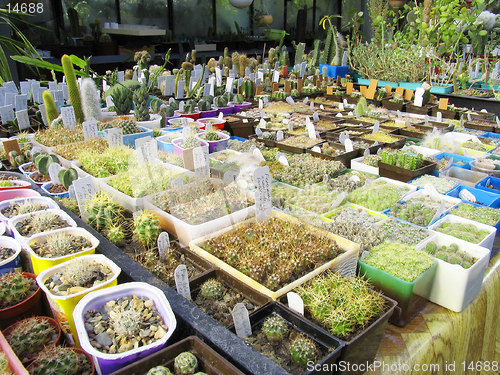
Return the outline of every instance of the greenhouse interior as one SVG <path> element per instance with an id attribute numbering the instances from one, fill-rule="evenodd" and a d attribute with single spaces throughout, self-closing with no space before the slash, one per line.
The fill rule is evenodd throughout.
<path id="1" fill-rule="evenodd" d="M 497 239 L 500 217 L 500 2 L 492 0 L 124 0 L 2 0 L 0 12 L 0 375 L 132 375 L 472 374 L 500 374 L 500 243 Z"/>

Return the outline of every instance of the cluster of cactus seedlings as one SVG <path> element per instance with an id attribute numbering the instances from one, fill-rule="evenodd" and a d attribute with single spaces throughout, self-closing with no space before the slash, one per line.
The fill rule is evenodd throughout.
<path id="1" fill-rule="evenodd" d="M 460 203 L 458 207 L 451 209 L 450 213 L 458 216 L 473 220 L 489 225 L 495 226 L 500 219 L 500 210 L 490 207 L 480 206 L 482 207 L 476 207 L 473 205 L 465 203 Z"/>
<path id="2" fill-rule="evenodd" d="M 382 225 L 382 230 L 384 233 L 384 240 L 390 242 L 410 244 L 417 244 L 429 237 L 430 233 L 428 230 L 418 226 L 403 222 L 394 218 L 389 218 L 389 220 Z"/>
<path id="3" fill-rule="evenodd" d="M 5 273 L 0 276 L 0 309 L 5 309 L 14 306 L 18 304 L 30 296 L 38 287 L 34 279 L 29 278 L 18 272 L 13 273 Z"/>
<path id="4" fill-rule="evenodd" d="M 424 249 L 427 253 L 436 258 L 442 260 L 451 264 L 458 265 L 465 269 L 469 269 L 475 262 L 476 264 L 477 259 L 471 256 L 464 251 L 460 249 L 458 245 L 454 243 L 447 246 L 445 245 L 439 246 L 434 242 L 430 241 Z"/>
<path id="5" fill-rule="evenodd" d="M 42 211 L 48 208 L 48 205 L 45 203 L 36 203 L 29 199 L 22 201 L 12 202 L 7 206 L 0 211 L 6 218 L 10 218 L 19 215 L 38 211 Z"/>
<path id="6" fill-rule="evenodd" d="M 65 144 L 83 141 L 84 139 L 83 131 L 82 126 L 77 125 L 72 129 L 68 127 L 56 128 L 47 128 L 36 132 L 34 138 L 39 143 L 44 145 L 50 147 L 56 146 L 61 144 Z"/>
<path id="7" fill-rule="evenodd" d="M 30 246 L 35 253 L 44 258 L 55 258 L 83 251 L 92 247 L 92 244 L 86 237 L 78 235 L 56 232 L 47 235 L 44 242 L 39 242 L 31 243 Z"/>
<path id="8" fill-rule="evenodd" d="M 21 236 L 25 237 L 29 237 L 35 234 L 40 233 L 51 230 L 69 227 L 70 225 L 60 216 L 56 213 L 52 212 L 47 212 L 44 211 L 40 212 L 36 212 L 32 214 L 20 221 L 15 224 L 15 227 Z"/>
<path id="9" fill-rule="evenodd" d="M 121 116 L 117 117 L 110 121 L 99 122 L 99 129 L 101 130 L 113 128 L 119 128 L 123 130 L 123 135 L 135 134 L 143 131 L 136 125 L 138 120 L 125 116 Z"/>
<path id="10" fill-rule="evenodd" d="M 89 201 L 84 208 L 89 225 L 95 229 L 104 233 L 105 235 L 113 244 L 118 245 L 123 241 L 126 235 L 123 225 L 125 220 L 123 208 L 116 203 L 108 194 L 102 192 L 95 195 L 92 200 Z"/>
<path id="11" fill-rule="evenodd" d="M 418 198 L 413 198 L 405 202 L 396 203 L 392 205 L 389 214 L 420 226 L 426 227 L 426 226 L 430 225 L 431 221 L 443 202 L 446 210 L 450 208 L 455 204 L 442 199 L 435 199 L 430 196 L 423 196 Z"/>
<path id="12" fill-rule="evenodd" d="M 190 136 L 186 138 L 181 142 L 177 143 L 178 146 L 184 149 L 188 149 L 198 147 L 200 147 L 202 144 L 200 140 L 200 139 L 195 136 Z"/>
<path id="13" fill-rule="evenodd" d="M 32 366 L 32 371 L 33 375 L 42 375 L 46 374 L 63 375 L 92 375 L 92 363 L 89 362 L 85 354 L 68 347 L 57 346 L 53 348 L 47 348 L 41 352 Z"/>
<path id="14" fill-rule="evenodd" d="M 52 325 L 49 320 L 38 317 L 32 317 L 18 322 L 6 337 L 6 339 L 18 357 L 23 361 L 27 361 L 35 358 L 44 347 L 55 343 L 58 337 L 59 333 L 55 326 Z"/>
<path id="15" fill-rule="evenodd" d="M 312 233 L 305 224 L 289 221 L 274 217 L 270 217 L 266 222 L 251 222 L 239 224 L 229 231 L 206 241 L 202 246 L 205 250 L 234 267 L 244 274 L 264 285 L 271 290 L 276 290 L 282 285 L 301 276 L 337 256 L 340 250 L 334 240 L 325 235 Z"/>
<path id="16" fill-rule="evenodd" d="M 101 153 L 105 151 L 108 147 L 108 140 L 101 138 L 92 138 L 81 142 L 70 144 L 59 145 L 55 147 L 54 152 L 64 158 L 68 160 L 74 160 L 78 159 L 78 154 L 84 150 L 91 151 L 97 153 Z"/>
<path id="17" fill-rule="evenodd" d="M 361 205 L 369 209 L 377 211 L 381 211 L 386 209 L 399 200 L 403 195 L 409 191 L 409 188 L 402 186 L 392 184 L 386 180 L 376 180 L 369 185 L 356 189 L 349 194 L 348 199 L 350 202 Z"/>
<path id="18" fill-rule="evenodd" d="M 133 150 L 124 146 L 119 147 L 114 147 L 106 149 L 104 152 L 100 153 L 90 150 L 86 150 L 82 151 L 78 154 L 78 158 L 82 165 L 82 169 L 84 170 L 93 176 L 100 178 L 111 176 L 123 171 L 128 170 L 130 157 L 133 153 Z"/>
<path id="19" fill-rule="evenodd" d="M 456 222 L 458 223 L 447 222 L 443 222 L 440 228 L 435 228 L 435 230 L 442 233 L 447 234 L 471 243 L 478 244 L 486 238 L 490 233 L 488 230 L 483 229 L 479 229 L 476 225 L 472 224 L 464 223 Z"/>

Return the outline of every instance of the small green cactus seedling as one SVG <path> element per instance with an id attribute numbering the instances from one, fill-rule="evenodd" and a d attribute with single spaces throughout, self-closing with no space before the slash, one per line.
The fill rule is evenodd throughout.
<path id="1" fill-rule="evenodd" d="M 67 190 L 72 185 L 73 181 L 77 180 L 78 176 L 77 171 L 73 168 L 69 168 L 67 169 L 63 169 L 58 172 L 58 178 L 63 185 L 66 189 Z"/>
<path id="2" fill-rule="evenodd" d="M 0 352 L 0 374 L 3 374 L 8 375 L 12 374 L 9 369 L 9 361 L 6 354 L 4 352 Z"/>
<path id="3" fill-rule="evenodd" d="M 201 295 L 206 298 L 215 300 L 221 297 L 223 293 L 223 287 L 221 283 L 215 279 L 210 279 L 205 282 L 201 285 L 200 291 Z"/>
<path id="4" fill-rule="evenodd" d="M 146 375 L 173 375 L 172 372 L 166 367 L 161 365 L 152 368 L 148 371 Z"/>
<path id="5" fill-rule="evenodd" d="M 188 136 L 180 145 L 181 147 L 185 149 L 193 148 L 202 146 L 201 145 L 201 142 L 197 137 L 193 136 Z"/>
<path id="6" fill-rule="evenodd" d="M 90 374 L 92 371 L 92 364 L 88 362 L 87 358 L 84 353 L 78 352 L 72 348 L 59 346 L 52 348 L 48 348 L 41 353 L 34 363 L 33 368 L 33 374 L 38 375 L 50 374 L 57 375 L 86 374 Z"/>
<path id="7" fill-rule="evenodd" d="M 189 352 L 183 352 L 177 356 L 174 361 L 174 367 L 176 374 L 181 375 L 194 375 L 197 369 L 198 365 L 198 361 L 195 355 Z"/>
<path id="8" fill-rule="evenodd" d="M 302 366 L 306 366 L 309 361 L 314 361 L 316 356 L 316 346 L 312 340 L 304 336 L 298 336 L 292 343 L 290 348 L 290 352 L 292 360 L 298 364 Z"/>
<path id="9" fill-rule="evenodd" d="M 152 212 L 144 210 L 134 220 L 135 228 L 134 233 L 145 246 L 150 246 L 155 244 L 161 231 L 159 220 L 155 218 Z"/>
<path id="10" fill-rule="evenodd" d="M 273 315 L 266 319 L 264 322 L 262 329 L 269 341 L 273 342 L 277 342 L 282 340 L 284 336 L 288 329 L 286 322 L 278 315 Z"/>
<path id="11" fill-rule="evenodd" d="M 56 342 L 59 331 L 46 319 L 36 317 L 32 317 L 18 322 L 12 331 L 7 335 L 6 339 L 18 357 L 22 360 L 28 360 L 32 359 L 47 345 L 51 342 Z"/>
<path id="12" fill-rule="evenodd" d="M 203 138 L 208 141 L 218 141 L 220 138 L 216 131 L 209 131 L 203 135 Z"/>
<path id="13" fill-rule="evenodd" d="M 4 309 L 16 305 L 26 299 L 29 295 L 33 285 L 33 281 L 21 273 L 6 273 L 0 276 L 0 309 Z"/>
<path id="14" fill-rule="evenodd" d="M 107 231 L 107 237 L 112 244 L 118 245 L 124 240 L 125 236 L 125 234 L 121 226 L 116 225 L 112 225 Z"/>

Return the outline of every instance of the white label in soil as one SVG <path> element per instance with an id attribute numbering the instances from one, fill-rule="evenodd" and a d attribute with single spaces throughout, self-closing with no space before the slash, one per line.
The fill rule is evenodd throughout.
<path id="1" fill-rule="evenodd" d="M 176 98 L 179 99 L 184 97 L 184 93 L 185 81 L 183 80 L 179 80 L 178 83 L 176 90 Z"/>
<path id="2" fill-rule="evenodd" d="M 226 171 L 224 174 L 223 181 L 228 184 L 233 182 L 236 180 L 237 176 L 237 172 L 233 171 Z"/>
<path id="3" fill-rule="evenodd" d="M 319 114 L 316 112 L 314 112 L 313 115 L 313 121 L 317 122 L 318 121 L 320 120 Z"/>
<path id="4" fill-rule="evenodd" d="M 471 121 L 472 119 L 471 115 L 472 114 L 468 113 L 467 114 L 468 121 Z"/>
<path id="5" fill-rule="evenodd" d="M 5 95 L 5 105 L 11 105 L 15 107 L 15 97 L 18 95 L 15 93 L 6 92 Z"/>
<path id="6" fill-rule="evenodd" d="M 135 140 L 135 148 L 137 152 L 138 164 L 141 165 L 153 164 L 154 160 L 158 158 L 156 140 L 149 136 L 141 138 Z"/>
<path id="7" fill-rule="evenodd" d="M 227 92 L 233 92 L 233 84 L 235 79 L 232 77 L 228 77 L 226 81 L 226 85 L 225 90 Z"/>
<path id="8" fill-rule="evenodd" d="M 268 104 L 269 103 L 269 99 L 267 96 L 263 98 L 263 102 L 264 104 Z"/>
<path id="9" fill-rule="evenodd" d="M 182 112 L 184 111 L 185 102 L 183 101 L 182 100 L 179 104 L 179 111 Z"/>
<path id="10" fill-rule="evenodd" d="M 397 117 L 401 117 L 402 115 L 401 111 L 399 110 L 397 110 Z"/>
<path id="11" fill-rule="evenodd" d="M 436 119 L 437 117 L 437 122 L 442 122 L 442 114 L 441 112 L 437 112 Z"/>
<path id="12" fill-rule="evenodd" d="M 89 120 L 82 123 L 83 132 L 84 136 L 85 139 L 98 138 L 98 134 L 97 123 L 96 119 L 92 118 L 89 118 Z"/>
<path id="13" fill-rule="evenodd" d="M 356 113 L 356 119 L 359 119 L 361 116 L 359 113 Z"/>
<path id="14" fill-rule="evenodd" d="M 73 181 L 73 184 L 75 191 L 77 201 L 80 211 L 82 213 L 82 217 L 86 222 L 88 215 L 84 209 L 88 203 L 92 200 L 95 195 L 95 189 L 91 175 L 87 177 L 83 178 Z"/>
<path id="15" fill-rule="evenodd" d="M 248 119 L 245 118 L 243 119 L 242 120 L 243 123 L 248 123 Z"/>
<path id="16" fill-rule="evenodd" d="M 256 158 L 262 162 L 265 162 L 265 158 L 263 156 L 261 152 L 258 148 L 255 148 L 252 152 L 252 153 Z"/>
<path id="17" fill-rule="evenodd" d="M 183 186 L 183 178 L 181 177 L 177 177 L 173 179 L 172 179 L 171 183 L 171 187 L 175 189 L 181 189 Z"/>
<path id="18" fill-rule="evenodd" d="M 222 76 L 221 71 L 219 67 L 215 67 L 216 83 L 217 86 L 221 86 L 222 84 Z"/>
<path id="19" fill-rule="evenodd" d="M 212 131 L 212 125 L 213 127 L 212 123 L 208 122 L 205 125 L 205 131 L 208 132 Z"/>
<path id="20" fill-rule="evenodd" d="M 293 131 L 294 129 L 294 123 L 293 121 L 289 121 L 288 124 L 288 131 Z"/>
<path id="21" fill-rule="evenodd" d="M 261 137 L 263 133 L 261 129 L 259 128 L 261 127 L 256 127 L 255 129 L 255 133 L 259 138 Z"/>
<path id="22" fill-rule="evenodd" d="M 308 133 L 309 138 L 314 139 L 316 139 L 316 134 L 315 130 L 314 125 L 313 123 L 309 121 L 308 123 L 306 119 L 306 126 Z M 309 117 L 305 118 L 308 119 L 308 118 Z"/>
<path id="23" fill-rule="evenodd" d="M 105 100 L 106 104 L 106 107 L 109 108 L 113 106 L 114 106 L 113 100 L 111 96 L 107 96 Z"/>
<path id="24" fill-rule="evenodd" d="M 476 197 L 471 192 L 464 188 L 459 193 L 459 198 L 463 200 L 469 201 L 473 203 L 477 202 L 476 201 Z"/>
<path id="25" fill-rule="evenodd" d="M 266 122 L 262 117 L 259 122 L 259 127 L 263 129 L 267 129 L 266 128 L 267 123 Z"/>
<path id="26" fill-rule="evenodd" d="M 321 148 L 318 146 L 314 146 L 312 149 L 313 152 L 321 153 Z"/>
<path id="27" fill-rule="evenodd" d="M 285 156 L 281 155 L 278 159 L 280 163 L 281 164 L 285 166 L 289 166 L 289 164 L 287 158 Z"/>
<path id="28" fill-rule="evenodd" d="M 28 96 L 25 94 L 21 95 L 16 95 L 15 98 L 15 105 L 16 111 L 23 110 L 27 110 L 27 102 Z"/>
<path id="29" fill-rule="evenodd" d="M 112 128 L 107 131 L 108 136 L 108 144 L 110 148 L 113 147 L 118 147 L 123 146 L 123 130 L 120 128 Z"/>
<path id="30" fill-rule="evenodd" d="M 271 188 L 270 187 L 272 179 L 269 170 L 269 166 L 255 168 L 254 174 L 254 182 L 257 189 L 255 197 L 256 207 L 256 216 L 257 220 L 262 221 L 272 214 Z"/>
<path id="31" fill-rule="evenodd" d="M 118 82 L 123 82 L 125 80 L 124 75 L 124 71 L 118 71 Z"/>
<path id="32" fill-rule="evenodd" d="M 208 155 L 208 146 L 201 146 L 193 148 L 193 161 L 195 172 L 195 179 L 203 179 L 208 178 L 210 173 Z"/>
<path id="33" fill-rule="evenodd" d="M 0 87 L 0 107 L 4 106 L 5 104 L 5 97 L 6 89 L 4 87 Z"/>
<path id="34" fill-rule="evenodd" d="M 251 336 L 252 332 L 248 311 L 243 303 L 238 303 L 234 308 L 232 312 L 235 330 L 238 336 L 243 338 Z"/>
<path id="35" fill-rule="evenodd" d="M 344 145 L 347 153 L 348 152 L 352 152 L 354 150 L 353 147 L 352 141 L 350 139 L 346 139 L 344 143 Z"/>
<path id="36" fill-rule="evenodd" d="M 15 118 L 13 107 L 13 105 L 6 105 L 8 106 L 4 106 L 0 107 L 0 115 L 2 123 L 3 124 L 4 124 L 8 121 L 13 121 Z"/>
<path id="37" fill-rule="evenodd" d="M 262 110 L 263 108 L 263 106 L 264 104 L 262 99 L 259 99 L 258 106 L 259 104 L 259 110 Z"/>
<path id="38" fill-rule="evenodd" d="M 58 164 L 54 162 L 49 165 L 48 171 L 50 179 L 53 184 L 59 184 L 60 182 L 59 177 L 58 179 L 58 174 L 63 168 Z"/>
<path id="39" fill-rule="evenodd" d="M 257 149 L 255 145 L 252 145 L 249 150 L 250 154 L 251 153 L 255 152 L 253 151 Z"/>
<path id="40" fill-rule="evenodd" d="M 31 88 L 31 82 L 27 81 L 24 81 L 20 82 L 20 88 L 21 94 L 29 95 Z"/>
<path id="41" fill-rule="evenodd" d="M 324 105 L 322 104 L 320 104 L 320 109 L 323 110 L 324 110 Z"/>
<path id="42" fill-rule="evenodd" d="M 369 155 L 370 155 L 370 150 L 367 148 L 366 148 L 363 153 L 364 158 L 365 157 Z"/>
<path id="43" fill-rule="evenodd" d="M 314 108 L 314 103 L 312 100 L 310 103 L 310 110 L 312 110 L 313 112 Z"/>
<path id="44" fill-rule="evenodd" d="M 7 92 L 16 93 L 17 95 L 18 91 L 16 84 L 12 81 L 7 81 L 9 82 L 4 82 L 3 85 L 6 88 Z"/>
<path id="45" fill-rule="evenodd" d="M 301 315 L 304 315 L 304 304 L 302 299 L 297 293 L 293 292 L 288 292 L 287 295 L 288 307 L 293 311 Z"/>
<path id="46" fill-rule="evenodd" d="M 187 299 L 191 299 L 191 296 L 189 284 L 189 278 L 186 266 L 182 264 L 175 269 L 174 274 L 176 289 L 178 293 Z"/>
<path id="47" fill-rule="evenodd" d="M 16 113 L 16 117 L 18 126 L 20 130 L 26 129 L 30 127 L 30 124 L 28 114 L 26 109 L 22 110 L 17 110 Z"/>
<path id="48" fill-rule="evenodd" d="M 496 120 L 497 126 L 500 126 L 500 120 L 498 116 L 496 116 Z"/>
<path id="49" fill-rule="evenodd" d="M 61 107 L 61 114 L 64 126 L 70 128 L 74 128 L 77 123 L 76 121 L 74 109 L 71 105 L 66 107 Z"/>
<path id="50" fill-rule="evenodd" d="M 343 103 L 339 103 L 339 109 L 340 111 L 344 111 L 344 105 Z M 340 113 L 338 113 L 337 116 L 342 114 Z"/>
<path id="51" fill-rule="evenodd" d="M 280 131 L 277 131 L 276 136 L 277 141 L 282 141 L 284 137 L 284 135 L 282 130 L 278 130 Z"/>
<path id="52" fill-rule="evenodd" d="M 50 91 L 56 91 L 58 89 L 57 82 L 53 81 L 49 81 L 48 83 L 48 87 Z"/>
<path id="53" fill-rule="evenodd" d="M 442 201 L 440 206 L 433 217 L 429 223 L 429 224 L 433 222 L 439 218 L 440 218 L 443 213 L 445 212 L 446 208 L 446 202 L 444 201 Z"/>
<path id="54" fill-rule="evenodd" d="M 377 120 L 374 125 L 372 132 L 372 134 L 374 134 L 378 132 L 379 130 L 380 124 L 381 123 Z"/>
<path id="55" fill-rule="evenodd" d="M 292 97 L 290 96 L 289 95 L 286 99 L 287 103 L 293 105 L 295 103 Z"/>
<path id="56" fill-rule="evenodd" d="M 303 104 L 307 104 L 309 102 L 309 98 L 308 97 L 304 98 L 303 103 Z"/>
<path id="57" fill-rule="evenodd" d="M 279 71 L 275 70 L 273 73 L 273 82 L 278 83 L 279 81 Z"/>

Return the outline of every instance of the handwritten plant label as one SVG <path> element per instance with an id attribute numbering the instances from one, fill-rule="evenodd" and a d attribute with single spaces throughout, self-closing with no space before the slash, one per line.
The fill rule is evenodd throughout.
<path id="1" fill-rule="evenodd" d="M 24 95 L 15 95 L 15 105 L 16 111 L 21 110 L 27 110 L 27 100 L 28 98 L 26 94 L 22 94 Z"/>
<path id="2" fill-rule="evenodd" d="M 348 138 L 347 138 L 344 143 L 345 148 L 346 152 L 352 152 L 354 150 L 353 147 L 352 141 Z"/>
<path id="3" fill-rule="evenodd" d="M 287 299 L 289 308 L 297 313 L 301 315 L 304 315 L 304 304 L 302 299 L 297 293 L 293 292 L 288 292 L 287 295 Z"/>
<path id="4" fill-rule="evenodd" d="M 284 137 L 283 131 L 282 130 L 278 130 L 280 131 L 277 131 L 276 136 L 276 140 L 278 141 L 282 141 Z"/>
<path id="5" fill-rule="evenodd" d="M 269 166 L 255 168 L 254 174 L 254 182 L 257 188 L 255 196 L 256 208 L 256 216 L 257 220 L 262 221 L 272 214 L 272 209 L 271 190 L 270 186 L 272 180 L 270 175 Z"/>
<path id="6" fill-rule="evenodd" d="M 87 221 L 88 214 L 85 210 L 85 208 L 90 201 L 92 200 L 96 193 L 94 184 L 91 176 L 83 178 L 73 181 L 73 184 L 75 191 L 77 201 L 81 214 L 83 220 Z"/>
<path id="7" fill-rule="evenodd" d="M 112 128 L 107 131 L 108 136 L 108 144 L 110 148 L 113 147 L 118 147 L 123 146 L 123 130 L 120 128 Z"/>
<path id="8" fill-rule="evenodd" d="M 226 171 L 224 174 L 223 181 L 228 184 L 233 182 L 236 180 L 238 173 L 234 171 Z"/>
<path id="9" fill-rule="evenodd" d="M 11 105 L 15 107 L 15 97 L 18 95 L 15 93 L 6 92 L 5 95 L 5 105 Z"/>
<path id="10" fill-rule="evenodd" d="M 316 134 L 314 126 L 314 124 L 310 121 L 309 117 L 306 117 L 306 130 L 307 128 L 309 138 L 314 139 L 316 139 Z"/>
<path id="11" fill-rule="evenodd" d="M 176 97 L 177 99 L 185 97 L 184 96 L 184 90 L 185 84 L 184 80 L 179 80 L 178 83 L 176 90 Z"/>
<path id="12" fill-rule="evenodd" d="M 191 299 L 191 294 L 189 284 L 189 278 L 186 266 L 182 264 L 177 267 L 174 272 L 174 276 L 177 292 L 181 295 L 187 299 Z"/>
<path id="13" fill-rule="evenodd" d="M 3 124 L 4 124 L 8 121 L 13 121 L 15 118 L 14 112 L 13 105 L 6 105 L 8 106 L 4 106 L 0 107 L 0 115 L 2 123 Z"/>
<path id="14" fill-rule="evenodd" d="M 137 153 L 138 160 L 138 164 L 141 165 L 153 164 L 155 159 L 157 159 L 157 148 L 156 141 L 152 137 L 149 136 L 141 138 L 135 140 L 135 146 Z"/>
<path id="15" fill-rule="evenodd" d="M 54 162 L 49 165 L 48 171 L 50 179 L 53 184 L 57 184 L 61 183 L 58 177 L 58 173 L 63 169 L 59 164 Z"/>
<path id="16" fill-rule="evenodd" d="M 84 139 L 98 138 L 98 135 L 97 120 L 91 117 L 88 121 L 84 121 L 82 124 Z"/>
<path id="17" fill-rule="evenodd" d="M 181 177 L 177 177 L 173 179 L 172 179 L 171 183 L 171 187 L 175 189 L 181 189 L 183 186 L 183 178 Z"/>
<path id="18" fill-rule="evenodd" d="M 232 312 L 235 330 L 238 336 L 243 338 L 251 336 L 252 332 L 248 311 L 243 303 L 238 303 L 234 308 Z"/>
<path id="19" fill-rule="evenodd" d="M 16 117 L 18 126 L 20 130 L 26 129 L 30 127 L 30 124 L 28 114 L 26 109 L 22 110 L 17 110 L 16 113 Z"/>
<path id="20" fill-rule="evenodd" d="M 20 83 L 20 88 L 21 94 L 25 95 L 29 95 L 31 88 L 31 82 L 27 81 L 23 81 L 21 82 Z"/>
<path id="21" fill-rule="evenodd" d="M 77 125 L 74 109 L 71 105 L 66 107 L 61 107 L 61 114 L 64 126 L 69 128 L 73 128 Z"/>
<path id="22" fill-rule="evenodd" d="M 193 154 L 193 161 L 195 172 L 195 179 L 201 179 L 208 178 L 210 173 L 208 155 L 208 146 L 201 146 L 199 147 L 195 147 L 192 152 Z"/>

